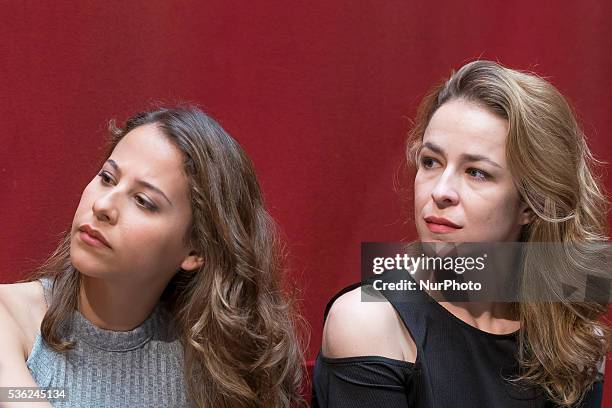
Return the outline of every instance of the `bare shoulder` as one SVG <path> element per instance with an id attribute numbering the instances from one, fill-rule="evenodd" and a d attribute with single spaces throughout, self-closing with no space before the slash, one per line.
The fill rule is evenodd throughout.
<path id="1" fill-rule="evenodd" d="M 416 361 L 416 347 L 413 340 L 393 306 L 385 299 L 381 297 L 373 298 L 366 287 L 359 287 L 340 296 L 333 304 L 327 316 L 323 333 L 323 355 L 332 358 L 363 356 L 381 356 L 394 359 L 412 362 Z"/>
<path id="2" fill-rule="evenodd" d="M 0 306 L 2 306 L 2 311 L 0 317 L 3 321 L 11 320 L 15 325 L 21 334 L 23 345 L 29 352 L 47 309 L 46 302 L 44 296 L 42 285 L 39 281 L 33 281 L 31 282 L 0 285 Z"/>
<path id="3" fill-rule="evenodd" d="M 33 387 L 37 386 L 26 364 L 27 354 L 29 350 L 27 344 L 27 336 L 20 322 L 20 315 L 26 313 L 28 299 L 21 305 L 15 306 L 20 295 L 36 297 L 36 287 L 31 283 L 26 284 L 20 284 L 0 285 L 0 334 L 0 376 L 0 387 Z M 30 403 L 28 406 L 51 408 L 50 403 Z M 0 402 L 0 408 L 17 407 L 17 403 Z"/>

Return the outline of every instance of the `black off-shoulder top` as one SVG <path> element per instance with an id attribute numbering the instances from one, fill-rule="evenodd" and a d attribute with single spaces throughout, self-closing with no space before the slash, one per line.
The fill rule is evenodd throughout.
<path id="1" fill-rule="evenodd" d="M 500 335 L 488 333 L 471 326 L 453 315 L 424 292 L 418 290 L 401 293 L 380 292 L 395 308 L 415 341 L 417 352 L 416 362 L 412 363 L 379 356 L 365 356 L 342 358 L 329 358 L 319 353 L 314 366 L 312 403 L 314 408 L 404 408 L 409 407 L 434 408 L 538 408 L 555 407 L 542 389 L 518 384 L 509 380 L 520 371 L 516 357 L 518 332 Z M 584 408 L 600 408 L 603 389 L 603 377 L 600 373 L 597 381 L 578 407 Z M 347 287 L 334 296 L 327 306 L 325 313 L 325 319 L 333 302 L 342 294 L 368 283 L 364 281 Z M 412 279 L 409 275 L 399 271 L 386 274 L 385 281 Z"/>

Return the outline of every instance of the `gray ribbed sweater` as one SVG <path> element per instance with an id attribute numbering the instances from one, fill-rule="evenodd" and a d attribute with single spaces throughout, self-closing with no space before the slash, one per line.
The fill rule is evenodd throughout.
<path id="1" fill-rule="evenodd" d="M 139 326 L 131 331 L 119 332 L 101 329 L 91 323 L 78 311 L 74 312 L 69 331 L 65 330 L 65 337 L 76 342 L 75 348 L 63 355 L 52 350 L 38 333 L 26 364 L 37 383 L 40 387 L 66 387 L 69 399 L 52 403 L 54 407 L 113 407 L 188 407 L 183 371 L 183 348 L 172 327 L 171 316 L 159 303 L 151 315 Z M 42 279 L 47 304 L 51 295 L 51 280 Z"/>

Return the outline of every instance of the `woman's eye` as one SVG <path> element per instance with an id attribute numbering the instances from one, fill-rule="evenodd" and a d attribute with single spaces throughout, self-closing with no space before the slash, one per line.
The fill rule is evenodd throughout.
<path id="1" fill-rule="evenodd" d="M 488 180 L 490 176 L 485 172 L 481 170 L 473 168 L 471 168 L 466 171 L 477 181 L 484 181 Z"/>
<path id="2" fill-rule="evenodd" d="M 97 175 L 100 177 L 103 184 L 110 184 L 110 183 L 112 180 L 108 174 L 104 171 L 102 171 Z"/>
<path id="3" fill-rule="evenodd" d="M 156 206 L 151 203 L 140 196 L 137 196 L 135 197 L 138 204 L 139 205 L 151 211 L 155 211 L 157 210 Z"/>
<path id="4" fill-rule="evenodd" d="M 431 167 L 435 161 L 436 160 L 430 157 L 423 157 L 421 160 L 421 164 L 426 168 L 431 168 Z"/>

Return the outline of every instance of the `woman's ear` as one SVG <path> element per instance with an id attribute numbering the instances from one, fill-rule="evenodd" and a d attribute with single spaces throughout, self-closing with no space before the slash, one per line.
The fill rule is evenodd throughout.
<path id="1" fill-rule="evenodd" d="M 519 224 L 522 225 L 530 224 L 531 223 L 535 220 L 536 216 L 532 209 L 530 208 L 528 204 L 521 199 L 519 206 L 520 211 L 519 216 Z"/>
<path id="2" fill-rule="evenodd" d="M 183 270 L 187 271 L 191 271 L 195 270 L 199 268 L 203 265 L 204 261 L 204 259 L 197 254 L 196 251 L 192 250 L 189 254 L 183 261 L 180 266 Z"/>

